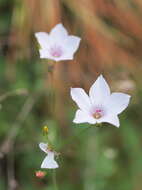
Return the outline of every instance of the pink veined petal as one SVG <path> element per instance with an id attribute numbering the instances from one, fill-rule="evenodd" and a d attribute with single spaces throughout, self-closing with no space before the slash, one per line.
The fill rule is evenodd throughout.
<path id="1" fill-rule="evenodd" d="M 48 48 L 49 42 L 49 37 L 48 33 L 42 32 L 37 32 L 39 33 L 35 33 L 35 37 L 36 37 L 42 49 L 43 48 L 44 50 L 44 48 Z"/>
<path id="2" fill-rule="evenodd" d="M 61 43 L 63 39 L 64 40 L 68 35 L 68 33 L 64 26 L 60 23 L 61 24 L 58 24 L 52 29 L 50 33 L 49 32 L 50 38 L 51 38 L 55 41 L 61 41 Z"/>
<path id="3" fill-rule="evenodd" d="M 90 98 L 93 105 L 96 105 L 103 104 L 107 99 L 110 95 L 110 89 L 106 81 L 103 77 L 104 76 L 100 75 L 95 82 L 91 87 L 89 93 Z"/>
<path id="4" fill-rule="evenodd" d="M 108 107 L 108 110 L 111 110 L 109 111 L 115 114 L 119 114 L 124 110 L 126 109 L 128 105 L 130 100 L 130 96 L 126 94 L 122 93 L 112 93 L 109 99 L 109 101 L 108 101 L 106 106 Z"/>
<path id="5" fill-rule="evenodd" d="M 72 60 L 73 58 L 73 56 L 67 53 L 65 49 L 63 47 L 62 51 L 62 55 L 60 57 L 56 57 L 50 56 L 50 59 L 52 59 L 56 61 L 68 60 Z"/>
<path id="6" fill-rule="evenodd" d="M 85 112 L 81 110 L 77 110 L 76 115 L 75 113 L 75 117 L 73 121 L 75 123 L 86 123 L 95 124 L 96 122 L 96 121 L 92 116 Z"/>
<path id="7" fill-rule="evenodd" d="M 39 148 L 46 153 L 48 153 L 47 147 L 48 149 L 48 144 L 46 143 L 41 143 L 43 142 L 39 143 Z"/>
<path id="8" fill-rule="evenodd" d="M 71 88 L 71 96 L 72 98 L 76 103 L 81 110 L 84 110 L 90 112 L 92 106 L 91 105 L 90 100 L 88 96 L 85 91 L 81 88 Z"/>
<path id="9" fill-rule="evenodd" d="M 41 49 L 39 50 L 40 56 L 40 58 L 53 59 L 54 61 L 53 55 L 52 57 L 49 53 L 49 50 L 47 49 Z"/>
<path id="10" fill-rule="evenodd" d="M 65 50 L 66 48 L 66 51 L 68 54 L 73 56 L 73 55 L 77 50 L 79 47 L 79 43 L 80 45 L 81 38 L 80 38 L 76 36 L 72 36 L 74 35 L 70 36 L 69 36 L 65 39 L 64 44 L 63 43 Z"/>
<path id="11" fill-rule="evenodd" d="M 39 50 L 40 56 L 40 58 L 46 59 L 50 59 L 59 62 L 57 61 L 68 60 L 72 60 L 73 58 L 73 56 L 64 54 L 62 56 L 58 57 L 51 56 L 48 49 L 41 49 Z"/>
<path id="12" fill-rule="evenodd" d="M 51 55 L 50 51 L 50 47 L 47 49 L 40 49 L 39 52 L 40 54 L 40 58 L 49 59 L 56 61 L 67 60 L 66 58 L 65 60 L 63 56 L 58 57 L 54 56 Z"/>
<path id="13" fill-rule="evenodd" d="M 57 59 L 60 60 L 73 60 L 75 51 L 77 51 L 77 50 L 79 46 L 80 40 L 82 40 L 78 37 L 74 36 L 68 36 L 62 44 L 63 48 L 63 52 L 62 56 Z"/>
<path id="14" fill-rule="evenodd" d="M 117 127 L 119 127 L 120 126 L 119 119 L 117 115 L 107 115 L 103 117 L 96 122 L 99 123 L 103 123 L 104 122 L 109 123 Z"/>

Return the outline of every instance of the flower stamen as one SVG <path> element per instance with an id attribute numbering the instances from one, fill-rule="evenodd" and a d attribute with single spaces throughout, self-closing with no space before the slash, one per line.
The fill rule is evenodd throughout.
<path id="1" fill-rule="evenodd" d="M 103 116 L 99 113 L 94 113 L 93 116 L 95 119 L 99 119 Z"/>
<path id="2" fill-rule="evenodd" d="M 96 109 L 94 114 L 93 115 L 94 118 L 96 119 L 100 119 L 102 116 L 102 110 L 100 109 Z"/>

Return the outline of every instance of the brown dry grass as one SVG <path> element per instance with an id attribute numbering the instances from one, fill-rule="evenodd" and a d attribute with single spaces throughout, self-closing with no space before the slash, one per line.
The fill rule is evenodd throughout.
<path id="1" fill-rule="evenodd" d="M 141 77 L 142 65 L 141 67 L 142 53 L 142 18 L 141 20 L 142 12 L 142 4 L 140 0 L 129 0 L 125 1 L 109 0 L 70 0 L 42 0 L 38 1 L 34 0 L 25 0 L 16 2 L 13 11 L 10 36 L 9 35 L 11 51 L 8 54 L 8 59 L 10 63 L 20 58 L 26 57 L 30 59 L 35 56 L 33 49 L 36 48 L 36 41 L 33 34 L 38 31 L 45 31 L 49 32 L 52 27 L 61 21 L 71 34 L 80 36 L 82 39 L 80 48 L 76 54 L 74 61 L 69 61 L 56 64 L 55 69 L 54 84 L 55 82 L 57 94 L 59 109 L 62 104 L 61 98 L 63 94 L 67 93 L 69 86 L 82 86 L 88 89 L 89 87 L 96 78 L 98 74 L 103 73 L 111 79 L 110 81 L 127 79 L 127 80 L 135 78 L 135 80 L 139 80 Z"/>

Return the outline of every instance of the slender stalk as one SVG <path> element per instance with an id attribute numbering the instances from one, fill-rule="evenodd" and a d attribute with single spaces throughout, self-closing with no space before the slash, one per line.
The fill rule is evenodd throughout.
<path id="1" fill-rule="evenodd" d="M 58 187 L 56 177 L 56 170 L 54 169 L 53 168 L 52 177 L 53 182 L 54 190 L 59 190 Z"/>
<path id="2" fill-rule="evenodd" d="M 82 134 L 90 128 L 92 128 L 90 126 L 88 127 L 82 129 L 84 130 L 82 130 L 78 133 L 73 136 L 66 141 L 64 141 L 66 142 L 62 144 L 60 148 L 62 148 L 68 144 L 69 144 L 77 137 Z"/>
<path id="3" fill-rule="evenodd" d="M 0 96 L 0 102 L 1 102 L 8 98 L 9 97 L 19 95 L 24 95 L 22 96 L 27 95 L 28 95 L 28 93 L 27 89 L 18 89 L 13 91 L 7 92 L 4 94 Z"/>
<path id="4" fill-rule="evenodd" d="M 54 115 L 55 103 L 55 90 L 54 92 L 55 88 L 54 81 L 54 77 L 55 73 L 54 75 L 55 65 L 57 63 L 52 62 L 51 61 L 49 65 L 49 62 L 47 66 L 48 66 L 48 72 L 47 76 L 48 86 L 50 94 L 49 95 L 49 99 L 50 103 L 49 106 L 51 117 L 55 116 Z"/>
<path id="5" fill-rule="evenodd" d="M 48 134 L 45 135 L 45 140 L 48 144 L 48 145 L 52 147 L 52 144 L 48 136 Z"/>

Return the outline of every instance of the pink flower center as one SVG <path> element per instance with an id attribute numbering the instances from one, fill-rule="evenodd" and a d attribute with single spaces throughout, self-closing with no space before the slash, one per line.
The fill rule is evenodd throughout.
<path id="1" fill-rule="evenodd" d="M 56 45 L 55 45 L 51 47 L 49 51 L 50 51 L 50 55 L 54 57 L 58 57 L 62 56 L 63 52 L 61 47 Z"/>
<path id="2" fill-rule="evenodd" d="M 104 111 L 100 108 L 96 108 L 94 112 L 93 111 L 93 116 L 95 119 L 99 119 L 104 115 Z"/>

